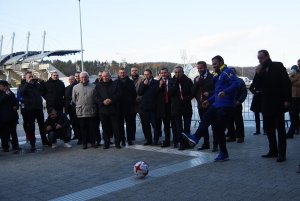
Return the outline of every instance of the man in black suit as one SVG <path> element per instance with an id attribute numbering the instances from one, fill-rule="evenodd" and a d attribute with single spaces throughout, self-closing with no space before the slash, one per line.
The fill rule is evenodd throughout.
<path id="1" fill-rule="evenodd" d="M 159 88 L 159 84 L 157 80 L 154 80 L 153 76 L 152 75 L 152 71 L 149 69 L 145 69 L 144 74 L 145 80 L 141 83 L 139 87 L 138 94 L 140 96 L 142 96 L 141 104 L 141 108 L 144 119 L 144 134 L 146 142 L 145 141 L 144 145 L 152 145 L 152 144 L 156 145 L 158 144 L 159 136 L 157 131 L 156 122 L 156 99 L 158 92 Z M 154 136 L 152 140 L 151 124 L 154 132 Z"/>
<path id="2" fill-rule="evenodd" d="M 171 114 L 175 121 L 175 124 L 178 136 L 176 136 L 176 142 L 174 143 L 179 143 L 181 140 L 181 132 L 190 133 L 190 129 L 192 114 L 192 112 L 193 114 L 191 101 L 193 97 L 192 90 L 193 84 L 192 80 L 185 75 L 183 69 L 183 67 L 179 66 L 178 66 L 174 69 L 175 74 L 173 78 L 173 85 L 171 89 L 170 88 L 171 102 Z M 186 148 L 185 147 L 184 143 L 180 143 L 180 144 L 179 150 L 183 150 Z"/>
<path id="3" fill-rule="evenodd" d="M 119 85 L 121 93 L 121 96 L 119 106 L 119 123 L 120 135 L 123 147 L 125 145 L 126 138 L 125 135 L 124 121 L 126 124 L 126 131 L 127 141 L 128 145 L 133 145 L 133 139 L 135 132 L 133 123 L 134 124 L 136 123 L 134 119 L 130 118 L 132 116 L 130 116 L 134 108 L 136 97 L 137 96 L 134 83 L 127 75 L 125 68 L 120 68 L 118 74 L 118 79 L 117 81 Z"/>
<path id="4" fill-rule="evenodd" d="M 281 62 L 273 62 L 270 58 L 268 51 L 264 50 L 260 50 L 258 53 L 258 58 L 260 65 L 256 70 L 256 75 L 255 75 L 261 84 L 262 98 L 262 110 L 264 122 L 265 127 L 268 138 L 269 144 L 269 152 L 261 157 L 268 158 L 277 157 L 277 162 L 282 162 L 286 160 L 286 138 L 285 123 L 284 114 L 287 110 L 290 104 L 291 98 L 291 83 L 285 68 Z M 276 133 L 276 129 L 278 134 L 278 144 L 277 146 Z"/>
<path id="5" fill-rule="evenodd" d="M 162 122 L 164 126 L 165 139 L 162 144 L 162 147 L 166 147 L 170 146 L 170 139 L 171 133 L 170 126 L 172 125 L 173 138 L 173 142 L 175 141 L 176 143 L 176 139 L 173 137 L 178 135 L 174 134 L 176 131 L 173 119 L 171 119 L 171 98 L 169 92 L 169 91 L 173 84 L 173 80 L 170 77 L 170 75 L 167 68 L 163 68 L 160 70 L 159 89 L 159 93 L 157 99 L 157 113 L 156 111 L 157 119 L 157 129 L 160 136 L 161 136 L 162 130 L 161 132 Z"/>
<path id="6" fill-rule="evenodd" d="M 202 103 L 214 94 L 214 86 L 212 81 L 213 77 L 213 76 L 209 71 L 207 68 L 207 64 L 203 61 L 199 61 L 198 63 L 197 61 L 197 67 L 199 74 L 194 80 L 193 93 L 194 96 L 197 101 L 198 105 L 198 111 L 200 119 L 201 120 L 202 120 L 204 115 L 207 110 L 207 108 L 202 108 Z M 204 142 L 203 145 L 197 150 L 203 150 L 208 149 L 210 148 L 209 139 L 209 134 L 208 127 L 203 134 L 204 138 Z M 216 138 L 214 136 L 214 146 L 213 151 L 218 151 L 218 145 L 216 141 Z"/>

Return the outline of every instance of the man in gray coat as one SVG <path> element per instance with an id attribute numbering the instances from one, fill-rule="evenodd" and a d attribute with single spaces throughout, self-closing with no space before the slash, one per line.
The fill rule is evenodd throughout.
<path id="1" fill-rule="evenodd" d="M 88 141 L 90 142 L 93 148 L 97 148 L 97 145 L 95 143 L 96 124 L 96 120 L 97 108 L 95 96 L 95 85 L 89 82 L 89 76 L 87 72 L 81 72 L 80 75 L 80 83 L 75 86 L 74 86 L 72 94 L 72 101 L 75 103 L 76 107 L 76 114 L 79 121 L 80 130 L 82 135 L 82 139 L 83 149 L 87 149 L 87 145 Z"/>

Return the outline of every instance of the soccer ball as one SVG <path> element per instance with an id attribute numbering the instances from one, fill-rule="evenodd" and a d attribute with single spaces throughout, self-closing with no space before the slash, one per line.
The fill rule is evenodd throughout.
<path id="1" fill-rule="evenodd" d="M 147 164 L 145 162 L 141 161 L 140 161 L 138 162 L 134 165 L 134 170 L 133 168 L 135 175 L 136 175 L 141 178 L 145 177 L 145 175 L 146 177 L 149 171 L 149 168 Z"/>

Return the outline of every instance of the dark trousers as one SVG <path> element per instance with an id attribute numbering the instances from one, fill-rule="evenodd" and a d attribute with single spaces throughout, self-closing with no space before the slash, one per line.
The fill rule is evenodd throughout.
<path id="1" fill-rule="evenodd" d="M 179 142 L 181 141 L 181 134 L 182 132 L 186 133 L 190 133 L 191 132 L 190 130 L 192 114 L 184 114 L 180 115 L 174 116 L 174 120 L 177 134 L 177 137 L 176 141 Z"/>
<path id="2" fill-rule="evenodd" d="M 299 121 L 300 105 L 300 98 L 292 98 L 291 108 L 290 113 L 290 117 L 291 123 L 288 133 L 288 135 L 293 136 L 295 133 L 297 129 L 298 131 L 299 127 Z"/>
<path id="3" fill-rule="evenodd" d="M 21 109 L 21 113 L 23 121 L 23 128 L 25 132 L 25 133 L 27 137 L 28 131 L 27 125 L 28 127 L 27 119 L 26 110 L 25 109 Z"/>
<path id="4" fill-rule="evenodd" d="M 230 119 L 228 125 L 228 137 L 233 138 L 231 139 L 240 138 L 244 138 L 244 124 L 242 111 L 243 109 L 242 104 L 238 104 L 240 105 L 236 105 L 235 107 L 232 115 L 230 115 Z"/>
<path id="5" fill-rule="evenodd" d="M 151 111 L 145 111 L 143 112 L 144 124 L 144 136 L 146 141 L 150 143 L 153 143 L 154 140 L 154 144 L 157 144 L 159 139 L 159 136 L 157 131 L 156 120 L 156 116 L 155 112 Z M 152 134 L 151 127 L 152 125 L 154 136 L 152 141 Z"/>
<path id="6" fill-rule="evenodd" d="M 48 143 L 48 142 L 45 131 L 44 130 L 44 116 L 43 111 L 42 109 L 38 109 L 36 110 L 28 110 L 25 112 L 27 117 L 26 116 L 27 123 L 28 135 L 31 146 L 35 146 L 36 139 L 35 136 L 35 120 L 37 120 L 38 125 L 43 145 L 49 144 Z"/>
<path id="7" fill-rule="evenodd" d="M 50 143 L 56 143 L 57 139 L 61 139 L 66 143 L 70 142 L 69 141 L 70 136 L 71 128 L 62 129 L 64 128 L 57 130 L 53 131 L 49 131 L 48 134 L 48 139 Z"/>
<path id="8" fill-rule="evenodd" d="M 11 136 L 12 142 L 12 148 L 15 149 L 19 149 L 19 144 L 16 130 L 17 124 L 17 122 L 15 121 L 8 121 L 10 122 L 1 123 L 0 126 L 0 131 L 1 137 L 2 147 L 4 150 L 8 150 L 9 148 L 9 140 Z"/>
<path id="9" fill-rule="evenodd" d="M 130 121 L 133 122 L 132 125 L 132 131 L 133 137 L 132 135 L 132 140 L 135 140 L 136 130 L 136 118 L 137 114 L 139 115 L 140 121 L 142 128 L 142 132 L 145 133 L 144 118 L 142 113 L 132 113 L 130 115 Z"/>
<path id="10" fill-rule="evenodd" d="M 113 133 L 115 144 L 116 146 L 120 146 L 120 138 L 119 125 L 119 121 L 118 114 L 102 114 L 101 112 L 100 116 L 102 124 L 103 132 L 103 137 L 105 145 L 105 146 L 109 146 L 110 141 L 111 133 Z"/>
<path id="11" fill-rule="evenodd" d="M 256 129 L 256 133 L 260 133 L 260 113 L 258 112 L 254 112 L 255 118 Z"/>
<path id="12" fill-rule="evenodd" d="M 74 137 L 78 139 L 79 140 L 81 140 L 81 136 L 79 122 L 78 117 L 77 119 L 75 108 L 73 106 L 69 106 L 67 111 L 69 115 L 70 120 L 74 134 Z"/>
<path id="13" fill-rule="evenodd" d="M 233 111 L 233 108 L 218 108 L 210 107 L 204 115 L 195 134 L 195 137 L 199 139 L 202 137 L 204 132 L 205 133 L 207 128 L 211 125 L 215 126 L 214 127 L 215 136 L 220 148 L 220 151 L 224 153 L 224 154 L 228 154 L 228 152 L 226 146 L 225 131 L 228 124 L 228 120 L 230 116 L 230 115 Z"/>
<path id="14" fill-rule="evenodd" d="M 126 141 L 125 133 L 124 122 L 126 123 L 126 131 L 127 141 L 129 142 L 133 141 L 133 137 L 135 133 L 134 129 L 135 123 L 135 119 L 133 119 L 132 120 L 131 115 L 129 112 L 128 114 L 120 113 L 119 116 L 119 130 L 122 143 Z"/>
<path id="15" fill-rule="evenodd" d="M 272 154 L 278 154 L 283 157 L 287 156 L 286 155 L 286 138 L 285 123 L 284 114 L 283 112 L 279 112 L 277 113 L 271 113 L 273 114 L 267 113 L 263 113 L 264 122 L 265 130 L 266 131 L 269 143 L 269 152 Z M 278 138 L 277 140 L 276 138 L 276 129 Z M 278 144 L 277 145 L 277 141 L 278 139 Z"/>
<path id="16" fill-rule="evenodd" d="M 96 129 L 97 129 L 96 126 L 97 126 L 96 119 L 95 117 L 80 117 L 82 118 L 78 118 L 80 126 L 80 129 L 82 137 L 82 142 L 83 146 L 86 146 L 89 141 L 92 145 L 94 145 L 96 140 L 95 141 Z"/>
<path id="17" fill-rule="evenodd" d="M 204 143 L 205 145 L 209 145 L 210 144 L 209 141 L 209 133 L 208 126 L 207 128 L 204 132 L 203 135 L 204 139 Z M 207 109 L 199 109 L 198 107 L 198 111 L 201 122 L 202 120 L 204 115 L 207 111 Z M 214 125 L 210 125 L 212 126 L 213 134 L 213 145 L 216 146 L 218 145 L 217 140 L 216 141 L 217 137 L 215 135 L 214 129 Z"/>
<path id="18" fill-rule="evenodd" d="M 165 143 L 170 144 L 171 131 L 171 127 L 172 127 L 172 131 L 175 130 L 173 124 L 172 126 L 173 121 L 171 121 L 171 109 L 170 105 L 166 105 L 166 107 L 164 115 L 163 116 L 165 117 L 157 117 L 156 125 L 157 127 L 157 131 L 159 136 L 162 136 L 162 122 L 164 126 L 165 139 Z M 173 136 L 174 138 L 174 134 L 173 132 Z"/>
<path id="19" fill-rule="evenodd" d="M 97 144 L 100 145 L 101 141 L 101 137 L 100 126 L 101 120 L 100 119 L 100 115 L 97 115 L 95 119 L 96 123 L 96 132 L 95 139 Z"/>

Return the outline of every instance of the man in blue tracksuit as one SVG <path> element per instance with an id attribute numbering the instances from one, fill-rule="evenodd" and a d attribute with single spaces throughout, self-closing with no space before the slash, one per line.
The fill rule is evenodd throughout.
<path id="1" fill-rule="evenodd" d="M 205 132 L 206 129 L 212 124 L 214 124 L 217 141 L 219 145 L 220 151 L 218 155 L 215 159 L 216 162 L 228 160 L 228 152 L 226 146 L 225 132 L 230 114 L 232 113 L 235 106 L 235 98 L 239 85 L 239 83 L 236 76 L 231 69 L 226 66 L 222 57 L 218 55 L 212 58 L 212 63 L 215 73 L 212 81 L 215 87 L 214 95 L 207 100 L 202 103 L 203 108 L 207 107 L 211 104 L 212 105 L 204 115 L 202 120 L 195 134 L 191 135 L 186 133 L 182 133 L 183 139 L 190 147 L 194 147 L 198 142 L 200 138 Z"/>

